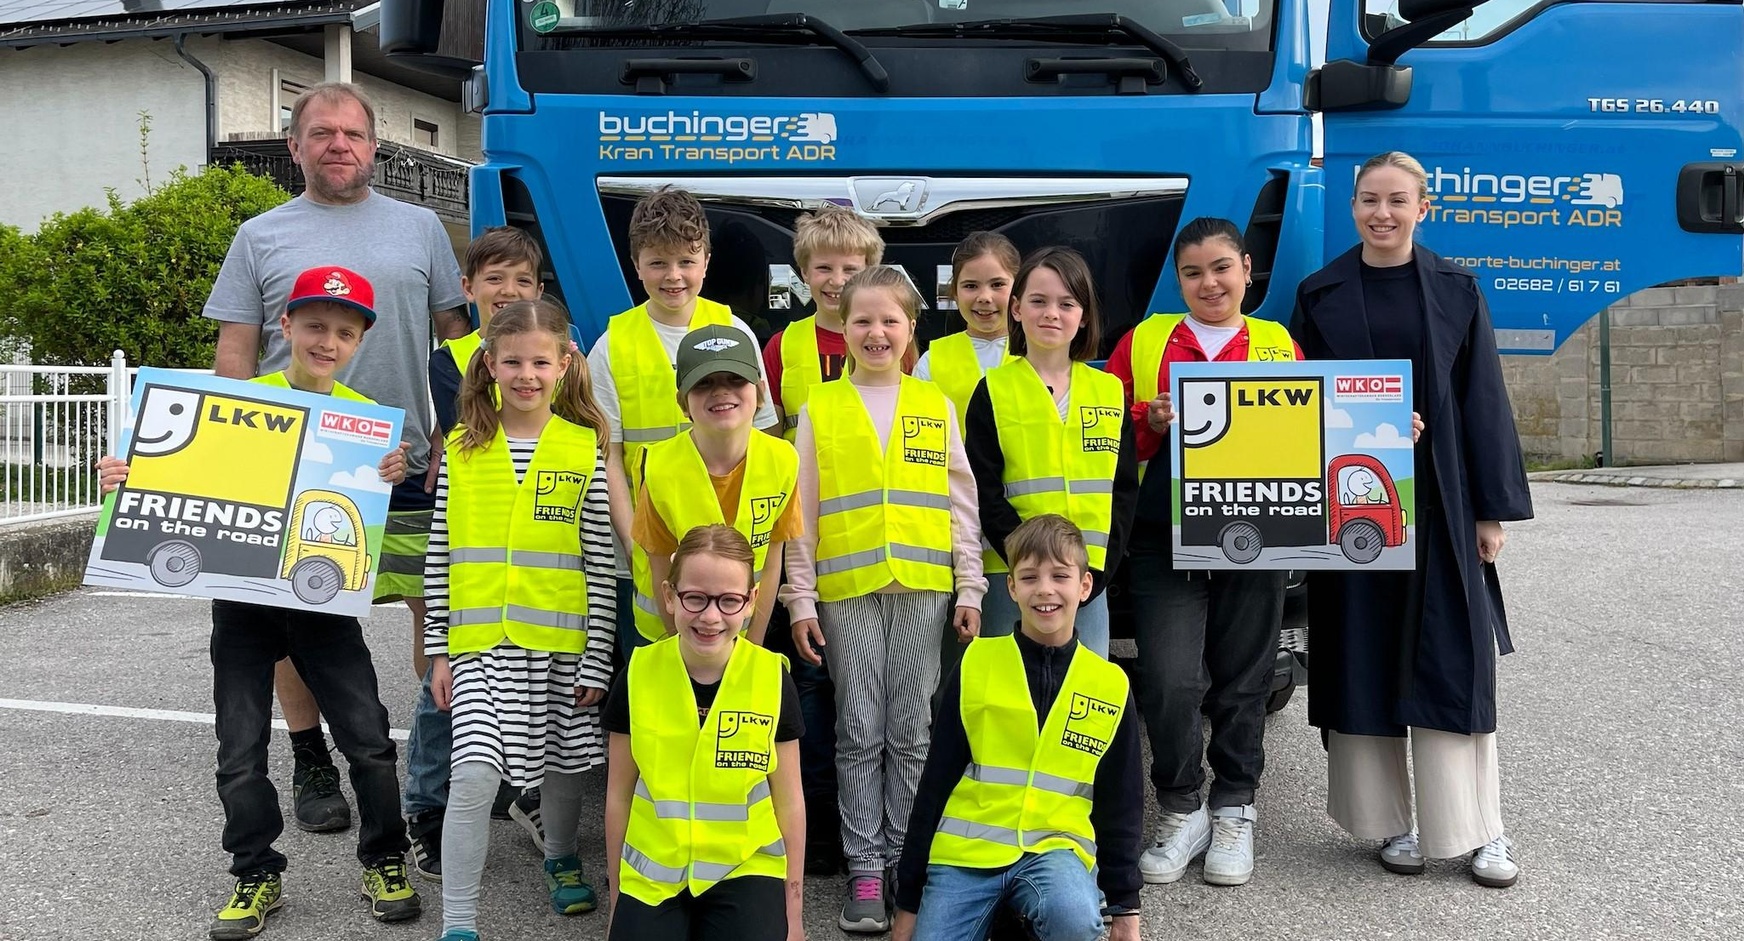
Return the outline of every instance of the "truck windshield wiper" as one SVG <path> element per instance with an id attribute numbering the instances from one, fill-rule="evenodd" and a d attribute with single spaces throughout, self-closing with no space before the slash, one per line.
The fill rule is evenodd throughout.
<path id="1" fill-rule="evenodd" d="M 1108 43 L 1115 34 L 1137 42 L 1177 69 L 1183 82 L 1189 89 L 1198 90 L 1204 83 L 1192 66 L 1186 52 L 1177 44 L 1140 23 L 1118 14 L 1070 14 L 1019 19 L 1008 18 L 950 23 L 946 22 L 854 30 L 856 36 L 898 36 L 928 38 L 1009 38 L 1042 37 L 1064 41 L 1080 38 Z"/>
<path id="2" fill-rule="evenodd" d="M 775 43 L 798 40 L 835 47 L 852 58 L 878 92 L 889 91 L 890 75 L 869 49 L 857 40 L 817 17 L 801 13 L 788 13 L 711 19 L 689 22 L 589 26 L 579 25 L 561 25 L 545 35 L 599 38 L 657 39 L 741 39 L 748 42 Z"/>

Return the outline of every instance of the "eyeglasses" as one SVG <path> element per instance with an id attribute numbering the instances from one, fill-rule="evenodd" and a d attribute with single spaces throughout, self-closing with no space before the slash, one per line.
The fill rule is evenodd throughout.
<path id="1" fill-rule="evenodd" d="M 750 601 L 749 594 L 727 593 L 712 595 L 698 591 L 677 592 L 677 598 L 685 610 L 693 614 L 702 614 L 712 602 L 724 617 L 738 615 Z"/>

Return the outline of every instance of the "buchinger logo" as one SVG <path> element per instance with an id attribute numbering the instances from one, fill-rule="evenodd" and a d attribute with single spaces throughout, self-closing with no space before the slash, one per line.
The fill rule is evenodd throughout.
<path id="1" fill-rule="evenodd" d="M 387 444 L 391 441 L 392 425 L 383 421 L 331 411 L 326 411 L 322 413 L 317 433 L 318 437 L 332 438 L 367 444 Z"/>
<path id="2" fill-rule="evenodd" d="M 599 119 L 599 140 L 604 141 L 675 141 L 708 143 L 719 142 L 731 143 L 784 141 L 823 144 L 833 143 L 839 137 L 834 113 L 808 112 L 791 115 L 712 115 L 694 111 L 687 114 L 669 111 L 664 113 L 634 115 L 601 112 Z"/>
<path id="3" fill-rule="evenodd" d="M 1335 400 L 1353 402 L 1390 402 L 1395 403 L 1403 401 L 1403 376 L 1394 375 L 1390 376 L 1335 376 Z"/>

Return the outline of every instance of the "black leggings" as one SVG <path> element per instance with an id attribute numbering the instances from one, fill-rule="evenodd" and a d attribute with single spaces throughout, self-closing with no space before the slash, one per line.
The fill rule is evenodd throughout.
<path id="1" fill-rule="evenodd" d="M 784 941 L 787 935 L 785 886 L 782 880 L 765 876 L 747 876 L 728 879 L 712 886 L 699 899 L 687 891 L 652 907 L 620 891 L 608 941 L 643 941 L 648 938 L 663 941 Z"/>

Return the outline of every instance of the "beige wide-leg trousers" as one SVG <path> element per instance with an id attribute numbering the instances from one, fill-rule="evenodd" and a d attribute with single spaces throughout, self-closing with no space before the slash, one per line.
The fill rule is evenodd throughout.
<path id="1" fill-rule="evenodd" d="M 1328 813 L 1341 827 L 1359 839 L 1383 840 L 1412 831 L 1414 770 L 1416 819 L 1421 854 L 1430 858 L 1454 858 L 1470 852 L 1503 835 L 1499 801 L 1499 777 L 1495 733 L 1467 735 L 1420 728 L 1409 729 L 1412 769 L 1407 769 L 1407 738 L 1328 733 Z"/>

